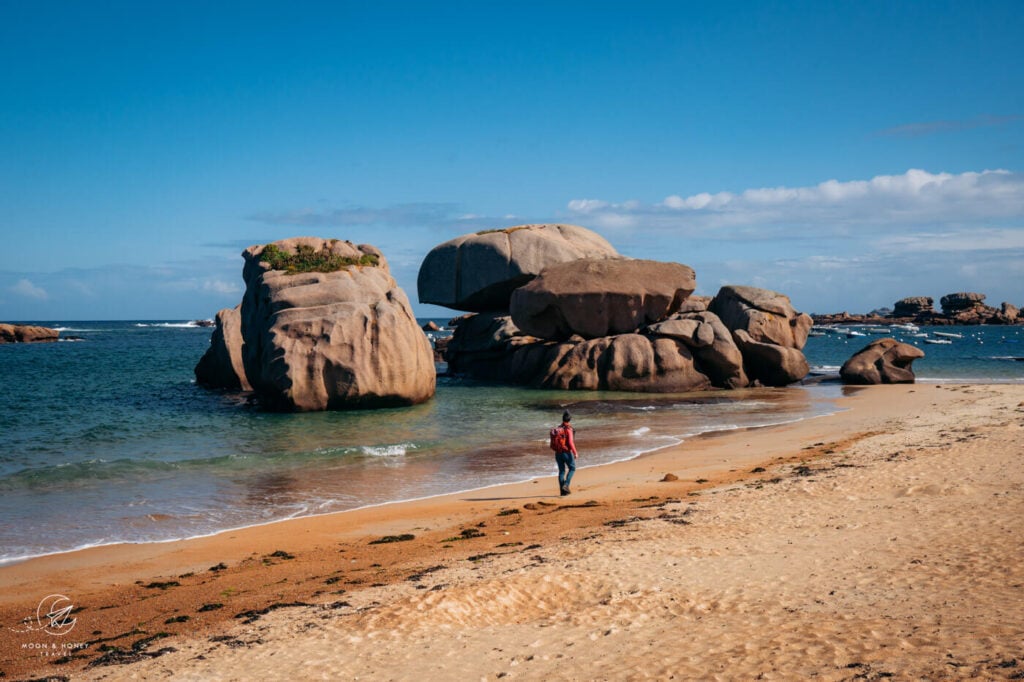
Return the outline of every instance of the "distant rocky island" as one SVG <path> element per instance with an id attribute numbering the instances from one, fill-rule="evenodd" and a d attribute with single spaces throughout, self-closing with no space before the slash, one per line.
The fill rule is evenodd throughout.
<path id="1" fill-rule="evenodd" d="M 861 315 L 844 312 L 831 314 L 812 314 L 813 322 L 819 325 L 842 324 L 900 324 L 911 323 L 921 325 L 1017 325 L 1024 324 L 1024 319 L 1019 312 L 1019 308 L 1006 301 L 998 308 L 984 304 L 986 294 L 970 292 L 957 292 L 945 295 L 940 300 L 941 312 L 934 309 L 934 298 L 925 296 L 908 297 L 895 302 L 893 309 L 884 309 Z"/>
<path id="2" fill-rule="evenodd" d="M 0 323 L 0 343 L 23 343 L 54 342 L 59 339 L 59 330 L 45 327 L 30 325 L 20 325 Z"/>

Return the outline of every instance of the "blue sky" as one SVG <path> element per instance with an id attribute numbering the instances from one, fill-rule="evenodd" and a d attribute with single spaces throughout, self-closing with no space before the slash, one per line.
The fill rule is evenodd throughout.
<path id="1" fill-rule="evenodd" d="M 683 262 L 697 269 L 698 293 L 713 294 L 725 282 L 782 290 L 804 312 L 867 311 L 906 296 L 981 290 L 991 303 L 1024 304 L 1024 18 L 1019 2 L 771 2 L 659 3 L 552 2 L 336 3 L 63 2 L 0 0 L 0 228 L 6 258 L 0 259 L 0 320 L 183 319 L 207 317 L 240 301 L 243 247 L 295 235 L 334 237 L 380 246 L 421 317 L 450 312 L 415 302 L 418 264 L 433 246 L 466 232 L 530 222 L 572 222 L 599 231 L 625 255 Z"/>

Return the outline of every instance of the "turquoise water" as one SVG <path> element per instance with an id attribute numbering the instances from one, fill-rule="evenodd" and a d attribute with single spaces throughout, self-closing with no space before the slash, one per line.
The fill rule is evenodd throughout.
<path id="1" fill-rule="evenodd" d="M 841 389 L 835 385 L 682 395 L 566 393 L 491 386 L 441 377 L 435 399 L 415 407 L 367 412 L 281 414 L 260 412 L 239 395 L 207 390 L 194 385 L 192 369 L 209 344 L 210 330 L 174 322 L 43 322 L 82 339 L 55 344 L 0 344 L 3 390 L 0 395 L 0 562 L 98 544 L 176 539 L 296 516 L 323 513 L 476 488 L 554 474 L 554 463 L 546 444 L 547 432 L 567 406 L 574 414 L 583 465 L 593 465 L 629 458 L 703 432 L 787 422 L 828 413 Z M 919 374 L 938 379 L 1024 380 L 1024 363 L 988 358 L 1015 355 L 1019 338 L 1016 328 L 971 328 L 984 339 L 926 348 L 928 362 L 919 362 Z M 835 367 L 869 339 L 820 338 L 808 343 L 808 358 L 821 368 Z"/>

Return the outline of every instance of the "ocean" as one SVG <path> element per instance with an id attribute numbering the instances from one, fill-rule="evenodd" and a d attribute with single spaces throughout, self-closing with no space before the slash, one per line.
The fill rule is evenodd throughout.
<path id="1" fill-rule="evenodd" d="M 419 406 L 375 411 L 286 414 L 261 412 L 238 395 L 195 386 L 193 368 L 209 344 L 211 330 L 186 322 L 135 321 L 36 322 L 82 339 L 48 344 L 0 344 L 0 377 L 0 564 L 100 544 L 173 540 L 300 516 L 326 513 L 479 488 L 555 474 L 546 436 L 565 408 L 573 413 L 583 468 L 576 481 L 586 481 L 585 467 L 632 458 L 707 432 L 763 426 L 817 417 L 832 412 L 843 387 L 831 381 L 796 387 L 676 395 L 545 391 L 497 386 L 441 376 L 435 399 Z M 927 356 L 913 365 L 920 381 L 1024 382 L 1024 334 L 1020 327 L 942 328 L 927 330 L 963 334 L 948 345 L 923 345 Z M 805 352 L 817 375 L 836 371 L 845 359 L 872 339 L 833 334 L 809 339 Z"/>

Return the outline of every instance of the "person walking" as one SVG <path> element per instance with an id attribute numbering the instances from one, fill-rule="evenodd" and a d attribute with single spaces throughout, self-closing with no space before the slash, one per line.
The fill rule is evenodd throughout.
<path id="1" fill-rule="evenodd" d="M 578 454 L 574 440 L 574 428 L 570 425 L 571 417 L 570 412 L 564 411 L 562 418 L 562 423 L 551 430 L 550 435 L 550 446 L 555 453 L 555 457 L 558 468 L 558 476 L 561 496 L 571 494 L 570 484 L 576 469 L 576 461 Z"/>

